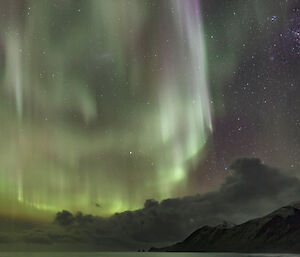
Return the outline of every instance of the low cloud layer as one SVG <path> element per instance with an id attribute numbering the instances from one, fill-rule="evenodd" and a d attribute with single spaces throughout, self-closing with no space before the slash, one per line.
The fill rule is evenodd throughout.
<path id="1" fill-rule="evenodd" d="M 131 250 L 153 246 L 159 246 L 182 240 L 191 232 L 204 225 L 216 225 L 225 221 L 240 223 L 252 218 L 258 217 L 290 203 L 300 199 L 300 180 L 277 169 L 264 164 L 258 159 L 241 158 L 235 161 L 231 166 L 232 174 L 228 176 L 218 190 L 206 194 L 190 196 L 182 198 L 168 199 L 158 202 L 154 200 L 147 200 L 143 209 L 119 213 L 107 218 L 96 217 L 91 215 L 84 215 L 80 213 L 72 214 L 66 211 L 57 214 L 55 223 L 51 228 L 28 231 L 17 236 L 19 241 L 42 244 L 66 243 L 71 244 L 89 244 L 97 246 L 97 249 L 118 249 Z M 1 238 L 6 238 L 2 234 Z"/>

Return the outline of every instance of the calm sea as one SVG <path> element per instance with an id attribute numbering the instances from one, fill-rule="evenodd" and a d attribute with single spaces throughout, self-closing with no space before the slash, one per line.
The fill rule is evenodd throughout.
<path id="1" fill-rule="evenodd" d="M 88 252 L 84 253 L 83 252 L 79 253 L 69 252 L 40 252 L 42 253 L 36 252 L 32 253 L 28 252 L 11 252 L 7 253 L 3 252 L 4 253 L 0 253 L 0 257 L 295 257 L 300 255 L 294 254 L 248 254 L 226 253 L 151 253 L 145 252 L 141 253 L 135 252 L 110 252 L 92 253 Z"/>

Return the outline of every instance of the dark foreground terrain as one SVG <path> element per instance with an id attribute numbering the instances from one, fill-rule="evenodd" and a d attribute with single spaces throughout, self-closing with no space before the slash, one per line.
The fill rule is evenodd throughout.
<path id="1" fill-rule="evenodd" d="M 194 232 L 182 242 L 163 248 L 151 248 L 150 251 L 155 251 L 180 252 L 184 251 L 189 252 L 260 252 L 270 253 L 279 252 L 300 253 L 300 203 L 298 203 L 283 207 L 263 217 L 251 220 L 239 225 L 234 225 L 225 223 L 216 227 L 204 226 Z"/>

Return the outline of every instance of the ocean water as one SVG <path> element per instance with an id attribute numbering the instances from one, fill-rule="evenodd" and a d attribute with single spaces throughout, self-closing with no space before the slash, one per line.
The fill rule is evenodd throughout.
<path id="1" fill-rule="evenodd" d="M 300 256 L 299 254 L 250 254 L 228 253 L 165 253 L 135 252 L 92 252 L 94 253 L 88 252 L 56 252 L 11 252 L 7 253 L 5 252 L 0 253 L 0 257 L 293 257 Z"/>

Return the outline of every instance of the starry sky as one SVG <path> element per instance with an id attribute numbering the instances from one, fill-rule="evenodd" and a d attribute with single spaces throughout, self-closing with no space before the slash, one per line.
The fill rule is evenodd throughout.
<path id="1" fill-rule="evenodd" d="M 147 199 L 162 199 L 206 192 L 216 189 L 231 172 L 228 167 L 235 158 L 242 156 L 259 157 L 263 162 L 282 168 L 297 175 L 300 162 L 300 98 L 299 85 L 300 63 L 300 2 L 290 0 L 236 0 L 232 1 L 190 0 L 114 0 L 2 0 L 0 5 L 0 193 L 1 215 L 41 218 L 52 217 L 55 212 L 65 209 L 106 216 L 118 212 L 140 208 Z"/>

